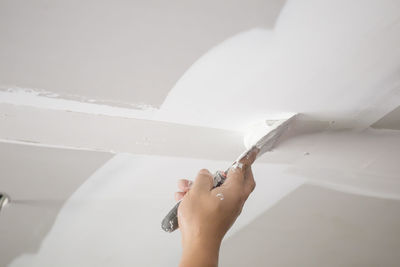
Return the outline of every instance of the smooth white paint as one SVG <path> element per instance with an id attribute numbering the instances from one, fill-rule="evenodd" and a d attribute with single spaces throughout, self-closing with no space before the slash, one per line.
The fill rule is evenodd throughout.
<path id="1" fill-rule="evenodd" d="M 400 225 L 400 201 L 357 196 L 308 185 L 304 185 L 283 199 L 279 203 L 257 218 L 243 230 L 226 240 L 221 248 L 220 257 L 220 266 L 237 267 L 249 266 L 256 267 L 290 267 L 294 266 L 307 267 L 370 266 L 397 266 L 400 261 L 399 247 Z"/>
<path id="2" fill-rule="evenodd" d="M 247 127 L 261 120 L 279 118 L 282 112 L 302 113 L 318 120 L 335 121 L 336 128 L 366 128 L 396 107 L 400 101 L 398 70 L 400 58 L 400 34 L 400 4 L 397 0 L 361 1 L 324 1 L 312 0 L 306 4 L 299 1 L 288 1 L 284 7 L 273 30 L 257 29 L 242 32 L 226 40 L 207 52 L 188 69 L 169 93 L 160 109 L 133 110 L 97 104 L 42 97 L 30 93 L 18 91 L 11 94 L 1 91 L 0 102 L 54 109 L 133 118 L 146 119 L 190 125 L 243 131 Z M 106 103 L 109 99 L 100 99 L 98 103 Z M 154 95 L 160 92 L 152 91 Z"/>
<path id="3" fill-rule="evenodd" d="M 24 88 L 7 88 L 7 90 L 0 90 L 0 103 L 34 107 L 44 109 L 65 111 L 82 113 L 98 115 L 102 115 L 125 118 L 152 119 L 157 109 L 150 106 L 142 105 L 135 109 L 107 105 L 96 103 L 96 99 L 91 103 L 84 102 L 76 100 L 59 98 L 58 94 L 51 96 L 51 92 L 37 90 Z"/>
<path id="4" fill-rule="evenodd" d="M 193 179 L 199 169 L 206 166 L 213 171 L 226 168 L 231 163 L 223 161 L 196 160 L 168 157 L 118 154 L 91 176 L 73 195 L 66 203 L 60 212 L 52 229 L 43 242 L 39 252 L 34 255 L 24 255 L 14 260 L 10 266 L 122 266 L 176 266 L 180 256 L 180 236 L 179 231 L 169 234 L 161 230 L 161 222 L 163 215 L 167 213 L 174 203 L 173 198 L 173 192 L 177 190 L 176 183 L 178 177 Z M 231 235 L 249 223 L 256 217 L 303 183 L 305 179 L 283 174 L 287 165 L 279 165 L 255 164 L 254 173 L 257 180 L 257 188 L 246 203 L 246 207 L 227 236 Z"/>
<path id="5" fill-rule="evenodd" d="M 7 141 L 84 149 L 117 153 L 126 152 L 137 154 L 152 154 L 198 158 L 216 159 L 232 161 L 244 150 L 242 133 L 231 131 L 201 127 L 196 127 L 164 122 L 157 122 L 148 120 L 130 119 L 112 116 L 107 116 L 74 112 L 66 112 L 57 110 L 51 111 L 29 107 L 0 104 L 0 139 Z"/>
<path id="6" fill-rule="evenodd" d="M 272 28 L 281 8 L 286 0 L 249 0 L 245 1 L 237 0 L 223 1 L 205 0 L 201 1 L 193 0 L 182 1 L 176 0 L 134 1 L 116 0 L 112 1 L 80 0 L 57 1 L 39 0 L 28 3 L 11 0 L 1 0 L 0 5 L 0 84 L 6 86 L 36 88 L 54 92 L 65 98 L 86 101 L 93 99 L 99 102 L 120 106 L 130 107 L 145 103 L 158 107 L 179 78 L 194 62 L 212 47 L 235 34 L 255 27 Z"/>
<path id="7" fill-rule="evenodd" d="M 108 266 L 112 264 L 120 266 L 138 265 L 145 266 L 176 266 L 180 254 L 179 232 L 168 234 L 159 229 L 161 220 L 174 203 L 173 192 L 177 190 L 176 181 L 180 178 L 193 179 L 199 169 L 206 167 L 213 171 L 224 169 L 232 163 L 228 161 L 222 161 L 150 155 L 117 154 L 84 183 L 67 202 L 61 211 L 52 230 L 46 237 L 39 252 L 34 255 L 25 255 L 16 259 L 11 266 Z M 261 214 L 300 185 L 307 182 L 354 194 L 396 200 L 400 200 L 400 184 L 398 180 L 399 166 L 397 161 L 400 149 L 399 131 L 368 130 L 359 132 L 355 131 L 333 131 L 302 135 L 286 140 L 275 151 L 265 154 L 261 159 L 270 163 L 256 163 L 253 168 L 257 186 L 227 238 L 245 227 Z M 149 257 L 149 251 L 157 252 L 157 257 Z"/>
<path id="8" fill-rule="evenodd" d="M 0 138 L 0 143 L 12 144 L 19 145 L 23 145 L 30 146 L 47 148 L 64 149 L 70 150 L 87 151 L 91 151 L 106 152 L 113 153 L 115 152 L 111 150 L 107 151 L 99 149 L 97 150 L 91 148 L 83 147 L 79 147 L 64 145 L 58 145 L 35 142 L 34 141 L 22 140 L 4 139 Z"/>
<path id="9" fill-rule="evenodd" d="M 77 148 L 94 148 L 101 151 L 127 152 L 135 154 L 160 155 L 213 160 L 224 160 L 231 163 L 220 168 L 227 168 L 244 149 L 242 136 L 240 132 L 227 131 L 215 129 L 130 119 L 125 119 L 58 111 L 51 112 L 34 108 L 9 106 L 0 106 L 6 113 L 0 113 L 0 138 L 7 142 L 14 139 L 25 144 L 59 146 Z M 326 126 L 322 129 L 318 124 L 295 120 L 295 125 L 284 134 L 279 145 L 269 153 L 264 154 L 257 162 L 285 164 L 292 166 L 291 170 L 296 174 L 324 185 L 330 185 L 348 191 L 374 196 L 384 196 L 397 199 L 400 194 L 400 184 L 398 180 L 399 166 L 398 162 L 400 147 L 400 133 L 396 131 L 371 129 L 363 131 L 333 130 Z"/>
<path id="10" fill-rule="evenodd" d="M 25 254 L 33 254 L 38 251 L 43 240 L 54 224 L 57 215 L 65 202 L 79 187 L 85 181 L 100 167 L 114 156 L 108 153 L 44 147 L 5 143 L 0 142 L 0 191 L 5 192 L 10 196 L 11 200 L 7 208 L 0 211 L 0 266 L 5 267 L 16 257 Z"/>
<path id="11" fill-rule="evenodd" d="M 252 148 L 253 146 L 259 149 L 257 157 L 259 157 L 264 153 L 272 150 L 282 138 L 289 130 L 295 126 L 295 121 L 297 117 L 297 114 L 291 114 L 288 116 L 286 116 L 279 120 L 270 121 L 263 121 L 259 124 L 254 125 L 250 131 L 245 134 L 244 139 L 244 146 L 248 149 Z"/>
<path id="12" fill-rule="evenodd" d="M 320 120 L 333 121 L 346 127 L 366 127 L 394 108 L 387 100 L 400 103 L 399 90 L 400 34 L 400 2 L 396 0 L 362 1 L 327 1 L 313 0 L 306 3 L 299 1 L 288 1 L 283 9 L 274 30 L 256 29 L 241 33 L 225 41 L 200 58 L 183 76 L 169 94 L 161 107 L 163 119 L 168 118 L 180 123 L 235 129 L 243 129 L 248 125 L 283 112 L 296 112 L 305 114 Z"/>
<path id="13" fill-rule="evenodd" d="M 223 169 L 230 165 L 230 161 L 174 158 L 170 155 L 212 159 L 212 151 L 196 138 L 190 140 L 190 146 L 181 145 L 200 128 L 185 128 L 191 125 L 236 130 L 227 144 L 231 146 L 238 136 L 238 132 L 257 121 L 276 118 L 283 112 L 300 112 L 318 120 L 335 121 L 333 128 L 356 127 L 365 128 L 397 106 L 400 100 L 398 71 L 400 58 L 400 4 L 397 0 L 353 1 L 292 1 L 287 2 L 273 30 L 255 29 L 234 35 L 206 53 L 187 70 L 165 100 L 160 109 L 135 110 L 63 99 L 51 94 L 40 95 L 40 91 L 13 90 L 0 92 L 0 102 L 15 105 L 5 105 L 1 135 L 6 140 L 22 140 L 53 145 L 98 148 L 119 148 L 115 150 L 152 154 L 147 156 L 118 154 L 86 182 L 65 205 L 37 255 L 25 255 L 15 260 L 12 266 L 133 266 L 175 266 L 179 255 L 179 235 L 167 235 L 160 230 L 160 220 L 173 204 L 172 195 L 176 178 L 191 178 L 199 168 Z M 375 131 L 362 131 L 326 132 L 293 136 L 280 145 L 276 150 L 261 159 L 269 164 L 255 164 L 257 187 L 231 234 L 245 225 L 307 179 L 316 184 L 351 193 L 399 200 L 400 186 L 398 179 L 399 132 Z M 223 142 L 222 132 L 212 130 L 203 140 L 215 145 L 215 140 Z M 236 149 L 227 152 L 215 147 L 217 159 L 228 158 Z M 184 124 L 185 131 L 177 124 L 172 128 L 162 122 Z M 94 102 L 112 102 L 111 99 L 94 99 Z M 162 95 L 162 91 L 150 91 L 150 94 Z M 145 135 L 150 135 L 157 142 L 150 142 Z M 163 135 L 173 141 L 168 143 Z M 167 157 L 154 156 L 164 153 Z M 113 92 L 111 86 L 105 92 Z M 207 131 L 198 131 L 198 136 Z M 154 251 L 157 257 L 150 255 Z"/>
<path id="14" fill-rule="evenodd" d="M 354 195 L 365 196 L 374 198 L 394 200 L 400 200 L 400 193 L 396 190 L 392 190 L 393 192 L 388 193 L 384 191 L 380 190 L 376 188 L 363 188 L 366 186 L 354 185 L 349 185 L 321 180 L 314 179 L 310 179 L 307 183 L 312 185 L 316 185 L 322 187 L 333 190 Z"/>

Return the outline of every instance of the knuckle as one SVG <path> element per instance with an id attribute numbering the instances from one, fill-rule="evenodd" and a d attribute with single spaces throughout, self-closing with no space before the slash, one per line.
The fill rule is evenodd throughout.
<path id="1" fill-rule="evenodd" d="M 245 173 L 249 167 L 250 166 L 248 160 L 245 160 L 241 163 L 243 163 L 242 168 L 242 172 Z"/>
<path id="2" fill-rule="evenodd" d="M 254 181 L 252 181 L 250 185 L 250 189 L 251 191 L 249 192 L 253 192 L 256 187 L 256 182 Z"/>

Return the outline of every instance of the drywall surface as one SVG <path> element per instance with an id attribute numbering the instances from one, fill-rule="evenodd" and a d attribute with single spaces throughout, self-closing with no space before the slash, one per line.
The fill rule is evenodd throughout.
<path id="1" fill-rule="evenodd" d="M 174 204 L 173 197 L 173 192 L 177 190 L 176 183 L 178 178 L 186 178 L 193 179 L 199 169 L 206 167 L 213 171 L 226 168 L 230 162 L 221 161 L 199 160 L 169 157 L 117 154 L 86 181 L 73 195 L 63 207 L 52 229 L 45 239 L 37 253 L 24 255 L 15 259 L 10 266 L 172 266 L 177 266 L 180 255 L 180 232 L 166 233 L 161 230 L 161 221 L 164 216 Z M 286 195 L 303 183 L 304 179 L 283 175 L 284 165 L 275 165 L 255 164 L 254 173 L 257 178 L 257 188 L 246 204 L 241 216 L 229 234 L 233 233 L 247 224 Z"/>
<path id="2" fill-rule="evenodd" d="M 73 2 L 37 2 L 23 5 L 14 1 L 2 1 L 0 31 L 5 40 L 0 47 L 0 141 L 53 147 L 109 151 L 117 154 L 85 182 L 62 207 L 60 203 L 36 241 L 34 252 L 22 255 L 13 251 L 13 266 L 176 266 L 180 253 L 179 232 L 169 235 L 160 230 L 160 220 L 173 204 L 176 179 L 193 178 L 199 168 L 225 169 L 242 150 L 241 132 L 258 120 L 279 118 L 288 112 L 303 112 L 309 120 L 298 122 L 306 126 L 288 133 L 274 151 L 263 156 L 254 167 L 257 188 L 229 236 L 247 227 L 253 220 L 297 187 L 305 182 L 352 194 L 347 201 L 356 201 L 377 198 L 370 203 L 393 203 L 400 199 L 399 166 L 400 137 L 398 131 L 364 129 L 398 107 L 400 100 L 400 35 L 400 3 L 395 0 L 360 1 L 312 1 L 287 1 L 275 24 L 276 16 L 269 12 L 269 3 L 273 3 L 277 15 L 283 1 L 264 2 L 252 1 L 227 7 L 225 3 L 169 3 L 161 9 L 146 2 L 138 11 L 131 3 L 111 4 L 86 1 L 77 5 Z M 295 213 L 306 204 L 300 201 L 286 210 L 299 216 L 299 222 L 307 222 L 315 216 Z M 8 217 L 9 225 L 18 220 L 25 222 L 24 214 L 11 206 L 7 212 L 17 212 L 14 217 Z M 385 221 L 379 224 L 386 229 L 367 227 L 385 236 L 393 224 Z M 334 228 L 333 233 L 357 233 L 357 227 Z M 322 209 L 318 202 L 321 196 L 317 194 L 311 200 L 310 208 Z M 311 192 L 328 192 L 333 200 L 345 194 L 319 189 Z M 342 204 L 342 217 L 363 205 L 348 208 Z M 385 213 L 385 206 L 374 208 L 370 216 Z M 366 241 L 358 236 L 351 236 L 353 244 Z M 200 15 L 210 13 L 210 5 L 218 7 L 211 17 Z M 87 178 L 90 174 L 80 170 L 76 177 Z M 66 187 L 64 194 L 67 198 L 75 189 Z M 391 238 L 387 250 L 398 247 Z M 55 224 L 42 242 L 57 213 Z M 311 245 L 317 247 L 321 240 L 317 237 Z M 175 11 L 188 17 L 172 17 Z M 396 219 L 392 208 L 387 218 Z M 333 244 L 333 255 L 341 257 Z M 223 24 L 219 14 L 225 10 Z M 373 240 L 379 241 L 379 235 L 372 235 Z M 77 169 L 85 166 L 74 162 Z"/>
<path id="3" fill-rule="evenodd" d="M 285 0 L 249 0 L 245 2 L 238 0 L 227 1 L 160 1 L 58 1 L 38 0 L 28 3 L 16 1 L 1 0 L 0 5 L 0 85 L 34 88 L 51 91 L 61 97 L 86 101 L 94 100 L 98 102 L 118 106 L 139 107 L 143 104 L 159 107 L 168 92 L 185 71 L 203 54 L 211 48 L 234 34 L 256 27 L 272 28 Z"/>
<path id="4" fill-rule="evenodd" d="M 400 201 L 386 200 L 367 197 L 361 197 L 320 188 L 304 184 L 246 227 L 229 238 L 223 244 L 220 256 L 220 265 L 233 267 L 252 266 L 257 267 L 272 266 L 276 267 L 287 266 L 308 266 L 312 267 L 327 266 L 398 266 L 400 259 L 399 249 L 400 245 Z"/>
<path id="5" fill-rule="evenodd" d="M 319 256 L 327 252 L 317 244 L 324 244 L 333 235 L 338 239 L 327 247 L 340 255 L 343 239 L 349 238 L 348 244 L 359 247 L 355 254 L 375 249 L 373 241 L 385 243 L 388 251 L 394 247 L 397 239 L 381 240 L 379 236 L 387 237 L 389 229 L 397 229 L 392 223 L 397 222 L 390 216 L 396 216 L 396 204 L 400 198 L 400 188 L 398 178 L 399 169 L 397 162 L 400 138 L 397 131 L 368 130 L 359 132 L 339 131 L 301 135 L 284 141 L 274 151 L 263 156 L 253 168 L 257 186 L 234 226 L 228 233 L 226 242 L 227 252 L 222 251 L 222 263 L 226 260 L 223 255 L 233 253 L 242 255 L 243 260 L 254 257 L 249 263 L 263 263 L 266 259 L 261 257 L 257 262 L 251 251 L 253 247 L 237 241 L 236 235 L 245 239 L 255 233 L 265 241 L 270 239 L 268 223 L 264 231 L 258 222 L 264 212 L 277 205 L 279 211 L 279 201 L 304 183 L 313 183 L 334 189 L 313 189 L 302 194 L 299 199 L 295 193 L 294 201 L 283 212 L 284 216 L 279 216 L 272 210 L 273 231 L 277 228 L 283 231 L 289 230 L 302 238 L 312 230 L 322 232 L 326 235 L 309 234 L 307 246 L 293 253 L 293 259 L 299 259 L 306 265 L 320 263 L 320 258 L 310 256 L 314 247 Z M 152 155 L 116 154 L 113 158 L 95 172 L 68 200 L 59 212 L 52 228 L 44 239 L 38 251 L 16 257 L 10 266 L 176 266 L 180 255 L 180 232 L 169 234 L 162 231 L 160 227 L 161 220 L 174 203 L 173 199 L 177 178 L 193 178 L 199 169 L 206 167 L 213 171 L 226 168 L 232 162 L 224 161 Z M 282 234 L 280 243 L 267 243 L 268 247 L 274 246 L 277 257 L 286 249 L 280 244 L 291 241 L 290 234 L 277 231 Z M 366 262 L 372 254 L 365 258 L 359 259 L 346 252 L 342 262 Z M 356 220 L 357 224 L 336 224 L 337 216 L 343 220 Z M 315 220 L 318 211 L 329 217 L 325 220 Z M 358 233 L 365 228 L 370 229 L 366 236 Z M 393 260 L 393 254 L 388 253 L 387 262 Z M 294 242 L 291 249 L 296 250 L 298 243 Z M 336 191 L 351 192 L 351 196 Z M 263 254 L 262 245 L 256 250 Z M 271 258 L 272 262 L 279 262 L 278 258 Z M 328 264 L 338 263 L 334 258 Z M 374 222 L 368 216 L 376 217 Z M 259 224 L 254 231 L 253 224 Z M 363 218 L 370 221 L 362 223 Z M 347 218 L 348 213 L 355 215 Z"/>
<path id="6" fill-rule="evenodd" d="M 12 202 L 0 213 L 0 266 L 6 266 L 15 258 L 27 254 L 34 254 L 39 251 L 42 241 L 52 227 L 57 215 L 65 202 L 83 182 L 113 155 L 107 153 L 48 148 L 0 143 L 0 192 L 5 192 L 10 195 Z"/>
<path id="7" fill-rule="evenodd" d="M 400 131 L 366 129 L 362 131 L 329 131 L 304 135 L 288 139 L 279 146 L 275 151 L 264 156 L 265 161 L 291 165 L 288 173 L 305 177 L 312 183 L 338 190 L 362 195 L 393 199 L 400 199 L 400 182 L 399 178 L 400 168 L 398 161 L 400 157 Z"/>
<path id="8" fill-rule="evenodd" d="M 50 111 L 43 109 L 5 104 L 0 104 L 0 141 L 9 142 L 24 142 L 28 144 L 43 145 L 57 147 L 66 147 L 99 151 L 105 151 L 114 153 L 127 152 L 138 154 L 153 154 L 197 158 L 203 158 L 233 161 L 244 150 L 243 141 L 243 134 L 239 132 L 217 129 L 183 125 L 179 124 L 139 119 L 74 112 L 68 112 L 56 110 Z"/>
<path id="9" fill-rule="evenodd" d="M 385 129 L 400 130 L 400 106 L 399 106 L 387 114 L 379 120 L 372 125 L 370 126 L 377 129 Z"/>
<path id="10" fill-rule="evenodd" d="M 30 37 L 15 34 L 3 44 L 3 62 L 14 62 L 2 67 L 5 81 L 0 80 L 0 86 L 3 90 L 0 102 L 54 109 L 110 115 L 240 131 L 258 120 L 280 118 L 283 112 L 300 112 L 317 120 L 334 121 L 337 128 L 366 128 L 397 107 L 400 100 L 399 74 L 400 50 L 397 44 L 400 43 L 400 4 L 397 0 L 355 1 L 323 1 L 313 0 L 306 3 L 299 1 L 286 1 L 272 30 L 258 27 L 256 23 L 251 26 L 237 19 L 243 30 L 233 30 L 214 42 L 214 48 L 210 45 L 203 49 L 174 75 L 177 83 L 162 79 L 167 72 L 180 64 L 176 56 L 160 70 L 152 71 L 163 65 L 141 57 L 147 53 L 134 53 L 128 57 L 125 50 L 109 43 L 94 39 L 89 41 L 112 47 L 114 52 L 95 57 L 101 49 L 82 50 L 81 38 L 66 43 L 72 48 L 92 53 L 90 57 L 81 57 L 85 63 L 73 69 L 73 65 L 56 68 L 44 57 L 41 65 L 58 71 L 53 75 L 24 61 L 42 53 L 34 53 L 30 49 L 58 48 L 53 52 L 59 55 L 59 43 L 44 46 L 18 47 L 32 43 L 17 40 Z M 31 95 L 21 94 L 18 87 L 35 89 L 33 93 L 37 98 L 27 100 Z M 30 75 L 39 81 L 34 83 L 26 82 L 7 82 L 8 79 L 29 79 Z M 61 97 L 85 102 L 87 106 L 63 101 L 57 102 Z M 132 110 L 115 110 L 103 105 L 122 106 L 136 108 Z M 130 76 L 129 81 L 143 81 L 147 86 L 139 84 L 126 86 L 126 76 Z M 43 34 L 50 38 L 55 36 L 54 30 L 42 28 Z M 158 46 L 153 49 L 167 57 L 171 54 Z M 251 14 L 252 19 L 258 17 L 246 9 L 235 10 L 241 14 Z M 22 12 L 14 4 L 7 2 L 12 12 Z M 27 24 L 10 20 L 22 31 Z M 132 63 L 119 65 L 112 60 L 128 60 Z M 100 63 L 100 58 L 115 70 L 111 71 Z M 143 39 L 143 45 L 153 46 L 151 39 Z M 258 4 L 245 2 L 248 9 L 256 8 Z M 121 46 L 135 47 L 131 42 L 120 42 Z M 213 27 L 209 27 L 205 36 L 213 36 Z M 51 6 L 49 14 L 58 14 L 55 6 Z M 135 27 L 131 34 L 144 34 Z M 8 53 L 18 48 L 22 53 Z M 6 37 L 11 34 L 5 24 Z M 58 62 L 69 63 L 69 57 Z M 101 5 L 92 14 L 106 7 Z M 204 17 L 204 19 L 213 23 L 213 18 Z M 259 12 L 267 14 L 264 8 L 259 8 Z M 279 7 L 280 2 L 270 2 Z M 175 52 L 182 56 L 182 49 Z M 162 47 L 170 47 L 167 41 Z M 43 97 L 55 101 L 46 102 Z M 159 110 L 151 107 L 161 105 Z M 81 72 L 73 75 L 72 70 Z M 90 87 L 89 82 L 97 83 Z M 123 14 L 131 9 L 127 8 Z"/>
<path id="11" fill-rule="evenodd" d="M 0 113 L 0 140 L 7 142 L 11 140 L 26 144 L 93 149 L 101 151 L 126 152 L 136 154 L 159 155 L 214 160 L 223 160 L 230 163 L 244 150 L 242 133 L 238 132 L 160 122 L 76 113 L 72 112 L 51 111 L 27 107 L 17 107 L 10 105 L 0 105 L 4 113 Z M 310 180 L 311 182 L 339 190 L 364 195 L 396 199 L 400 199 L 400 184 L 398 180 L 399 166 L 397 159 L 400 158 L 400 135 L 399 131 L 369 129 L 360 131 L 331 129 L 329 125 L 321 128 L 319 123 L 303 121 L 297 121 L 283 137 L 277 148 L 258 159 L 259 162 L 289 165 L 287 171 Z M 226 164 L 220 168 L 226 168 Z"/>
<path id="12" fill-rule="evenodd" d="M 242 134 L 238 132 L 151 121 L 57 111 L 50 112 L 45 110 L 26 107 L 17 107 L 10 105 L 0 105 L 5 112 L 0 117 L 0 139 L 6 142 L 13 140 L 24 143 L 38 145 L 45 144 L 53 146 L 94 149 L 99 151 L 126 152 L 137 154 L 160 155 L 215 160 L 232 161 L 243 151 Z M 400 156 L 400 132 L 392 130 L 379 130 L 369 129 L 360 131 L 334 130 L 329 127 L 322 128 L 313 122 L 299 121 L 283 136 L 278 147 L 274 151 L 263 156 L 257 161 L 269 163 L 286 164 L 290 166 L 290 171 L 311 180 L 315 183 L 344 191 L 372 196 L 392 198 L 400 198 L 400 185 L 398 179 L 399 167 L 397 160 Z"/>
<path id="13" fill-rule="evenodd" d="M 399 103 L 400 35 L 400 2 L 395 0 L 371 1 L 325 1 L 313 0 L 306 3 L 299 1 L 288 1 L 282 10 L 273 30 L 257 29 L 241 33 L 225 41 L 200 58 L 183 76 L 169 94 L 161 107 L 160 116 L 182 123 L 234 129 L 241 129 L 248 124 L 261 119 L 278 116 L 283 112 L 297 112 L 306 114 L 320 120 L 333 121 L 346 127 L 363 127 L 368 126 L 396 107 Z"/>

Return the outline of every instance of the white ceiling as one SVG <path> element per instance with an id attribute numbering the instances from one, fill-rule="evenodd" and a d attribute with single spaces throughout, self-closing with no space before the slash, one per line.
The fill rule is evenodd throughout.
<path id="1" fill-rule="evenodd" d="M 400 145 L 398 112 L 400 101 L 400 3 L 396 0 L 284 1 L 279 0 L 223 1 L 157 1 L 32 1 L 28 3 L 0 0 L 0 189 L 9 193 L 14 201 L 28 199 L 28 206 L 12 203 L 0 218 L 0 240 L 4 238 L 0 266 L 14 261 L 11 266 L 133 266 L 176 265 L 179 255 L 179 234 L 167 235 L 159 229 L 160 219 L 170 207 L 176 179 L 193 177 L 199 168 L 224 169 L 241 151 L 243 130 L 255 121 L 277 118 L 290 111 L 304 114 L 274 151 L 262 157 L 255 166 L 257 188 L 227 242 L 227 253 L 238 251 L 237 241 L 248 242 L 249 238 L 277 233 L 285 237 L 277 243 L 268 243 L 280 256 L 288 242 L 293 242 L 293 255 L 307 266 L 324 262 L 306 253 L 307 248 L 320 256 L 327 252 L 319 247 L 333 236 L 340 236 L 361 249 L 342 258 L 349 266 L 360 252 L 369 252 L 360 262 L 385 255 L 388 263 L 398 260 L 396 237 L 387 241 L 387 236 L 398 237 L 397 225 L 393 224 L 400 197 L 399 158 Z M 250 251 L 241 251 L 253 266 L 271 263 L 284 266 L 287 262 L 268 261 L 263 257 L 266 238 L 260 241 L 259 259 Z M 341 238 L 326 247 L 341 255 Z M 311 183 L 319 187 L 301 186 L 292 197 L 291 191 L 304 183 Z M 234 266 L 226 256 L 222 256 L 222 263 Z M 333 256 L 326 265 L 338 266 Z M 364 238 L 352 235 L 364 229 Z M 266 210 L 278 202 L 271 214 Z M 364 222 L 371 217 L 375 217 L 374 223 Z M 386 250 L 376 247 L 383 242 Z M 304 247 L 299 240 L 309 240 Z M 280 199 L 288 194 L 281 206 Z"/>
<path id="2" fill-rule="evenodd" d="M 399 106 L 400 99 L 399 60 L 400 3 L 395 0 L 369 1 L 327 1 L 323 3 L 315 0 L 306 4 L 296 1 L 266 1 L 224 4 L 188 2 L 186 7 L 179 4 L 153 7 L 136 3 L 94 5 L 87 0 L 77 10 L 72 2 L 53 4 L 41 2 L 20 6 L 14 1 L 2 1 L 0 31 L 2 40 L 0 48 L 0 88 L 15 90 L 10 93 L 14 98 L 1 97 L 0 102 L 19 103 L 22 96 L 15 93 L 16 88 L 29 88 L 55 102 L 61 99 L 136 108 L 135 117 L 198 126 L 239 130 L 258 120 L 279 117 L 282 112 L 299 112 L 318 120 L 335 121 L 337 127 L 366 128 Z M 23 104 L 38 106 L 38 99 Z M 157 29 L 158 34 L 148 34 L 149 30 Z M 182 44 L 191 53 L 183 53 Z M 143 47 L 135 50 L 140 41 Z"/>
<path id="3" fill-rule="evenodd" d="M 361 197 L 305 185 L 286 197 L 268 211 L 253 221 L 249 226 L 225 241 L 221 253 L 221 266 L 239 267 L 244 266 L 383 266 L 397 266 L 400 260 L 400 256 L 397 249 L 391 250 L 399 246 L 400 230 L 400 203 L 376 198 Z M 243 253 L 236 253 L 245 247 L 252 248 Z"/>
<path id="4" fill-rule="evenodd" d="M 168 234 L 160 229 L 160 220 L 173 204 L 173 196 L 178 178 L 193 178 L 197 170 L 205 166 L 212 171 L 229 166 L 229 161 L 166 156 L 148 155 L 117 154 L 103 165 L 110 155 L 105 153 L 37 147 L 32 145 L 3 144 L 1 168 L 14 175 L 5 180 L 0 185 L 10 193 L 14 201 L 5 211 L 1 218 L 4 241 L 12 243 L 4 251 L 7 261 L 13 260 L 11 266 L 103 266 L 116 265 L 159 266 L 164 263 L 168 266 L 176 266 L 180 251 L 179 232 Z M 400 137 L 398 131 L 369 130 L 359 132 L 339 131 L 308 134 L 285 140 L 276 150 L 263 156 L 262 161 L 254 165 L 257 187 L 249 199 L 240 217 L 228 234 L 221 257 L 221 262 L 230 265 L 228 255 L 240 249 L 244 256 L 238 263 L 251 256 L 255 257 L 250 262 L 263 266 L 269 262 L 278 262 L 276 266 L 285 266 L 285 262 L 298 259 L 306 265 L 317 265 L 322 261 L 309 255 L 325 255 L 326 250 L 319 246 L 312 250 L 313 244 L 325 244 L 331 237 L 336 237 L 326 248 L 333 249 L 341 253 L 344 235 L 349 237 L 345 244 L 355 245 L 340 259 L 346 263 L 382 258 L 381 252 L 385 250 L 385 262 L 394 262 L 399 255 L 395 251 L 399 234 L 396 219 L 400 196 L 399 165 Z M 255 235 L 266 238 L 254 240 L 260 246 L 254 251 L 250 245 L 245 249 L 239 245 L 241 239 L 245 243 Z M 292 257 L 279 263 L 279 256 L 287 250 L 282 244 L 291 243 Z M 277 257 L 265 258 L 263 252 L 266 247 L 273 247 Z M 292 191 L 306 182 L 319 186 L 305 190 L 302 186 L 292 195 Z M 36 220 L 31 220 L 27 228 L 22 218 L 36 215 Z M 25 244 L 26 232 L 33 233 L 30 245 Z M 334 265 L 336 257 L 325 258 L 330 266 Z M 368 255 L 358 258 L 360 251 L 369 251 Z M 371 229 L 363 233 L 359 239 L 356 233 Z M 149 250 L 158 257 L 148 257 Z M 301 239 L 310 234 L 305 244 Z M 379 246 L 385 242 L 385 249 Z M 275 231 L 283 236 L 278 238 Z M 275 233 L 273 238 L 266 237 Z M 11 224 L 13 231 L 8 231 Z M 323 218 L 316 217 L 319 213 Z"/>
<path id="5" fill-rule="evenodd" d="M 160 112 L 160 117 L 180 123 L 238 130 L 253 122 L 276 116 L 283 112 L 294 112 L 306 114 L 318 120 L 335 121 L 338 127 L 367 127 L 400 105 L 400 98 L 400 4 L 397 0 L 371 1 L 350 1 L 316 1 L 288 1 L 281 12 L 273 30 L 256 29 L 241 33 L 227 40 L 211 50 L 196 62 L 183 76 L 169 94 L 162 106 Z"/>
<path id="6" fill-rule="evenodd" d="M 50 148 L 0 143 L 0 191 L 9 193 L 12 203 L 1 212 L 0 219 L 0 266 L 8 266 L 14 259 L 26 254 L 34 254 L 39 252 L 43 240 L 53 226 L 59 212 L 65 202 L 81 185 L 95 171 L 113 156 L 108 153 Z"/>
<path id="7" fill-rule="evenodd" d="M 255 27 L 272 28 L 285 0 L 248 0 L 244 2 L 239 0 L 223 1 L 176 1 L 96 1 L 92 0 L 78 1 L 60 1 L 38 0 L 27 3 L 10 0 L 1 0 L 0 6 L 0 85 L 14 87 L 32 88 L 58 93 L 61 97 L 86 101 L 90 99 L 109 104 L 135 107 L 141 103 L 159 107 L 169 91 L 186 70 L 200 57 L 215 45 L 238 33 Z"/>

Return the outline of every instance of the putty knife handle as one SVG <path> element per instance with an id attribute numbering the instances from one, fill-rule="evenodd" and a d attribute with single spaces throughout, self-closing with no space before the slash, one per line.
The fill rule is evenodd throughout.
<path id="1" fill-rule="evenodd" d="M 181 201 L 179 201 L 169 212 L 162 221 L 161 226 L 163 230 L 167 232 L 171 232 L 177 229 L 178 227 L 178 219 L 177 215 L 178 209 L 179 206 Z"/>
<path id="2" fill-rule="evenodd" d="M 179 227 L 177 214 L 179 205 L 181 201 L 179 201 L 168 213 L 162 221 L 161 226 L 162 229 L 167 232 L 172 232 L 178 228 Z M 214 182 L 213 188 L 220 186 L 225 180 L 227 171 L 225 172 L 221 172 L 219 171 L 214 174 L 213 180 Z"/>

